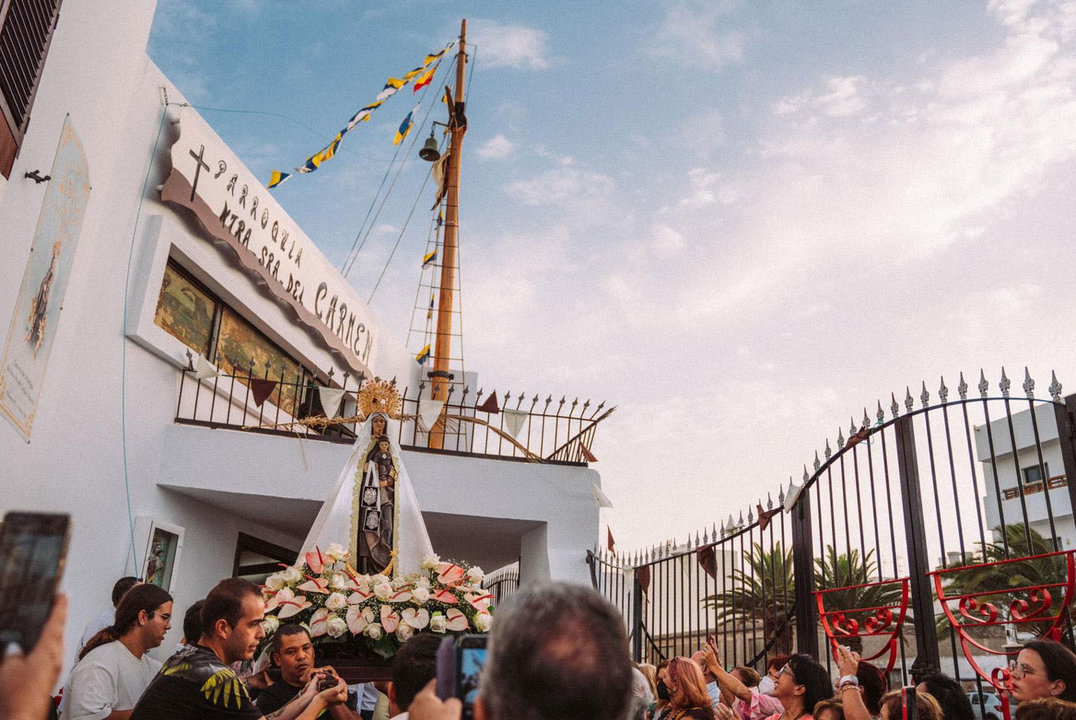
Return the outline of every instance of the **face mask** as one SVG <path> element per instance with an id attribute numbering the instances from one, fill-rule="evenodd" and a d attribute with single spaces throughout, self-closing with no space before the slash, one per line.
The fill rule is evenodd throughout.
<path id="1" fill-rule="evenodd" d="M 670 698 L 669 688 L 668 687 L 663 680 L 658 680 L 656 685 L 658 698 L 662 700 L 669 700 Z"/>
<path id="2" fill-rule="evenodd" d="M 758 691 L 762 694 L 769 695 L 773 695 L 775 688 L 775 681 L 767 675 L 762 677 L 758 685 Z"/>

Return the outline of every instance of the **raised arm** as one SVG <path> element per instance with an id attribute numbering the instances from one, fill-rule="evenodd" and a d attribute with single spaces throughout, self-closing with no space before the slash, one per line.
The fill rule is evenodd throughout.
<path id="1" fill-rule="evenodd" d="M 718 679 L 719 685 L 726 688 L 736 697 L 747 702 L 751 702 L 752 694 L 750 689 L 734 676 L 725 671 L 722 665 L 715 636 L 711 635 L 707 639 L 703 652 L 703 661 L 709 671 Z"/>
<path id="2" fill-rule="evenodd" d="M 871 720 L 870 714 L 864 703 L 857 678 L 853 682 L 850 678 L 856 678 L 860 656 L 845 645 L 839 645 L 838 650 L 838 670 L 840 675 L 838 695 L 841 700 L 846 720 Z"/>

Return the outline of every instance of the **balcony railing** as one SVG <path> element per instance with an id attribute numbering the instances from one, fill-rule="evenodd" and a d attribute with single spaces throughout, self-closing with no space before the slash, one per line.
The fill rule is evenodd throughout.
<path id="1" fill-rule="evenodd" d="M 442 447 L 434 452 L 535 462 L 581 465 L 596 461 L 592 451 L 597 425 L 614 411 L 602 402 L 591 410 L 591 402 L 560 398 L 503 394 L 503 400 L 459 385 L 451 385 L 442 416 L 445 420 Z M 345 393 L 339 409 L 330 423 L 321 404 L 319 386 L 310 379 L 276 380 L 268 367 L 263 374 L 241 369 L 200 379 L 190 367 L 182 371 L 175 419 L 178 423 L 345 443 L 353 443 L 359 422 L 355 409 L 356 393 L 361 383 L 346 375 L 341 386 Z M 406 449 L 429 451 L 428 430 L 418 419 L 420 406 L 429 399 L 429 386 L 422 382 L 416 390 L 403 389 L 398 441 Z"/>

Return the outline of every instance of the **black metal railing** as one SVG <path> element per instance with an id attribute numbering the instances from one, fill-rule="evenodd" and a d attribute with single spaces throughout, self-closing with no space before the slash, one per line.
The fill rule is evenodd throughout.
<path id="1" fill-rule="evenodd" d="M 581 465 L 595 461 L 592 450 L 598 424 L 614 411 L 603 402 L 591 409 L 591 401 L 542 399 L 504 392 L 502 401 L 484 395 L 483 389 L 474 394 L 465 386 L 451 384 L 443 410 L 444 432 L 440 452 L 526 461 Z M 325 415 L 318 383 L 307 372 L 293 378 L 282 377 L 285 370 L 267 366 L 259 370 L 252 366 L 199 378 L 192 366 L 181 372 L 175 423 L 293 436 L 344 443 L 353 442 L 359 422 L 355 417 L 356 394 L 364 378 L 344 375 L 338 386 L 345 391 L 334 423 L 300 422 Z M 402 413 L 398 437 L 402 448 L 424 451 L 428 449 L 428 428 L 417 418 L 429 397 L 429 386 L 423 382 L 413 392 L 405 388 L 401 395 Z M 268 394 L 259 404 L 259 392 Z"/>
<path id="2" fill-rule="evenodd" d="M 981 372 L 977 396 L 961 378 L 953 398 L 943 380 L 935 396 L 923 386 L 917 399 L 907 390 L 902 403 L 895 399 L 842 429 L 803 470 L 800 485 L 790 482 L 752 508 L 684 538 L 623 555 L 597 549 L 587 554 L 594 586 L 623 612 L 636 661 L 652 661 L 696 651 L 706 636 L 715 634 L 724 664 L 764 667 L 765 657 L 795 651 L 811 653 L 835 670 L 828 637 L 820 624 L 818 591 L 824 591 L 827 617 L 837 609 L 840 622 L 830 624 L 867 655 L 881 654 L 887 641 L 896 655 L 893 682 L 907 682 L 911 669 L 937 669 L 968 682 L 984 682 L 972 667 L 1001 667 L 1005 656 L 965 657 L 956 633 L 946 625 L 927 573 L 963 567 L 944 576 L 953 593 L 990 582 L 995 564 L 1021 557 L 1023 572 L 1042 572 L 1044 585 L 1064 570 L 1055 552 L 1072 549 L 1076 539 L 1072 516 L 1073 488 L 1066 479 L 1076 468 L 1076 395 L 1061 398 L 1061 386 L 1054 377 L 1047 399 L 1035 397 L 1035 383 L 1025 371 L 1024 396 L 1013 396 L 1004 370 L 994 393 Z M 983 629 L 982 645 L 1001 651 L 1029 637 L 993 627 Z M 1022 608 L 1015 596 L 993 606 L 1002 621 Z M 899 607 L 908 613 L 902 624 L 878 609 Z M 1065 610 L 1062 640 L 1073 646 L 1072 625 Z M 1073 599 L 1056 596 L 1053 609 Z M 867 613 L 851 623 L 854 609 Z M 869 624 L 872 632 L 852 632 Z"/>
<path id="3" fill-rule="evenodd" d="M 520 581 L 519 563 L 515 562 L 492 572 L 483 579 L 482 585 L 490 594 L 494 595 L 494 604 L 498 606 L 518 590 Z"/>

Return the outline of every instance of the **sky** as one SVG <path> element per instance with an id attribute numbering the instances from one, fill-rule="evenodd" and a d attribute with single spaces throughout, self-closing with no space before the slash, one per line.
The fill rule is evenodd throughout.
<path id="1" fill-rule="evenodd" d="M 658 0 L 570 2 L 159 0 L 148 53 L 252 171 L 267 180 L 272 169 L 289 170 L 328 143 L 355 111 L 372 101 L 389 75 L 399 76 L 454 38 L 466 17 L 471 54 L 460 210 L 461 284 L 466 364 L 489 392 L 604 400 L 618 410 L 599 427 L 593 451 L 612 509 L 602 510 L 620 548 L 637 548 L 694 533 L 777 493 L 850 419 L 911 389 L 986 375 L 995 386 L 1003 366 L 1016 386 L 1025 366 L 1044 389 L 1054 369 L 1069 393 L 1076 390 L 1076 248 L 1076 2 L 1069 0 L 922 1 Z M 392 135 L 415 101 L 406 89 L 345 138 L 334 160 L 275 189 L 275 197 L 338 268 L 347 259 L 393 157 Z M 426 163 L 407 161 L 348 278 L 368 298 L 375 313 L 406 338 L 431 220 Z M 443 119 L 430 94 L 416 116 Z"/>

